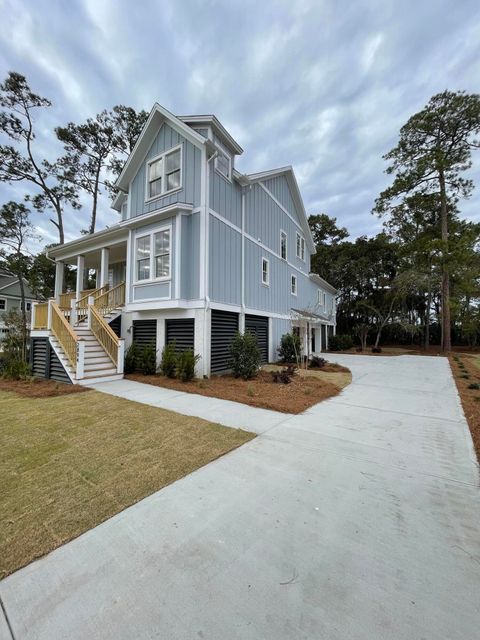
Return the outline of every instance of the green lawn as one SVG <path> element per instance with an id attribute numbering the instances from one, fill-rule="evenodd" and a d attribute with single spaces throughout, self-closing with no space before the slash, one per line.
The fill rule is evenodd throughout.
<path id="1" fill-rule="evenodd" d="M 114 397 L 94 391 L 48 398 L 21 398 L 12 392 L 0 391 L 0 578 L 84 532 L 127 507 L 253 438 L 254 434 Z"/>

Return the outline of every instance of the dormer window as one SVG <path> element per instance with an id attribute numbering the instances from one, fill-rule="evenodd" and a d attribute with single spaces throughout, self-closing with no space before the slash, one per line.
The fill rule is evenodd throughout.
<path id="1" fill-rule="evenodd" d="M 147 163 L 147 171 L 146 200 L 154 199 L 180 189 L 182 185 L 182 172 L 181 167 L 182 161 L 181 146 L 179 146 L 161 155 L 154 158 Z"/>
<path id="2" fill-rule="evenodd" d="M 231 156 L 226 150 L 226 149 L 217 142 L 216 144 L 217 148 L 217 155 L 215 159 L 215 169 L 223 176 L 229 180 L 231 179 L 231 165 L 232 163 Z"/>

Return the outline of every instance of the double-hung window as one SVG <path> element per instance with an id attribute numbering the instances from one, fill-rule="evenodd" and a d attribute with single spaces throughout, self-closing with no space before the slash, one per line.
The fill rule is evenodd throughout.
<path id="1" fill-rule="evenodd" d="M 296 235 L 296 252 L 297 258 L 301 259 L 303 262 L 305 259 L 305 238 L 298 233 Z"/>
<path id="2" fill-rule="evenodd" d="M 136 281 L 161 280 L 170 278 L 171 270 L 171 231 L 169 227 L 138 238 L 136 244 Z"/>
<path id="3" fill-rule="evenodd" d="M 180 146 L 157 157 L 147 163 L 147 173 L 146 200 L 148 200 L 156 198 L 181 188 L 182 182 L 182 172 L 181 167 L 182 159 L 181 146 Z"/>
<path id="4" fill-rule="evenodd" d="M 281 257 L 283 260 L 287 260 L 287 233 L 282 230 L 280 233 L 280 253 Z"/>
<path id="5" fill-rule="evenodd" d="M 292 274 L 291 277 L 291 294 L 296 296 L 297 294 L 297 278 L 296 276 Z"/>
<path id="6" fill-rule="evenodd" d="M 269 284 L 269 263 L 268 259 L 264 258 L 262 258 L 262 284 L 266 285 L 267 287 Z"/>
<path id="7" fill-rule="evenodd" d="M 319 289 L 318 292 L 318 302 L 321 306 L 325 307 L 326 303 L 326 293 L 323 291 Z"/>

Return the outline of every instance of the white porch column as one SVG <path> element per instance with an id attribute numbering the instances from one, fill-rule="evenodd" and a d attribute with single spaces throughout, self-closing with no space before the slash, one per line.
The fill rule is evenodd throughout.
<path id="1" fill-rule="evenodd" d="M 54 297 L 58 300 L 59 296 L 63 293 L 64 269 L 64 263 L 60 261 L 56 261 L 55 266 L 55 282 Z"/>
<path id="2" fill-rule="evenodd" d="M 80 299 L 81 295 L 81 291 L 83 290 L 84 280 L 84 269 L 85 259 L 83 255 L 77 255 L 77 264 L 76 287 L 76 300 Z"/>
<path id="3" fill-rule="evenodd" d="M 100 284 L 96 286 L 102 287 L 105 286 L 108 282 L 109 258 L 109 248 L 102 248 L 101 253 L 100 279 Z"/>

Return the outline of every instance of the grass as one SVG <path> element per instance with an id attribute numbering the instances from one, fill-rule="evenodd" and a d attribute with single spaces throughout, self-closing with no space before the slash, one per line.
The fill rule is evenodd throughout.
<path id="1" fill-rule="evenodd" d="M 457 387 L 466 418 L 469 426 L 477 456 L 480 462 L 480 365 L 480 359 L 477 355 L 467 354 L 462 354 L 462 356 L 450 356 L 450 365 Z"/>
<path id="2" fill-rule="evenodd" d="M 146 376 L 138 373 L 126 375 L 128 379 L 161 387 L 212 397 L 234 401 L 252 406 L 288 413 L 300 413 L 315 404 L 330 397 L 337 395 L 345 385 L 351 383 L 351 374 L 347 368 L 329 363 L 326 367 L 327 371 L 313 370 L 305 371 L 301 370 L 296 373 L 290 384 L 273 383 L 269 370 L 280 368 L 274 365 L 266 365 L 253 380 L 248 381 L 228 375 L 213 376 L 207 380 L 195 380 L 186 383 L 157 374 Z"/>
<path id="3" fill-rule="evenodd" d="M 7 575 L 93 527 L 129 506 L 251 439 L 254 434 L 107 395 L 95 391 L 29 400 L 0 389 L 0 577 Z"/>

